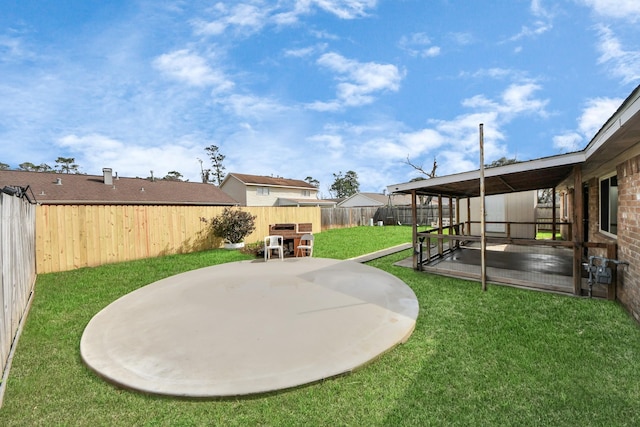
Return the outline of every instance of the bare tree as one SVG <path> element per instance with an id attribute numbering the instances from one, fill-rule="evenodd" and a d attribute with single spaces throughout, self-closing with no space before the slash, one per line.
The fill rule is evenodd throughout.
<path id="1" fill-rule="evenodd" d="M 429 172 L 423 169 L 422 165 L 417 165 L 411 162 L 411 161 L 408 155 L 405 163 L 413 168 L 422 174 L 428 177 L 428 178 L 432 178 L 436 177 L 437 162 L 435 156 L 433 163 L 431 171 Z"/>

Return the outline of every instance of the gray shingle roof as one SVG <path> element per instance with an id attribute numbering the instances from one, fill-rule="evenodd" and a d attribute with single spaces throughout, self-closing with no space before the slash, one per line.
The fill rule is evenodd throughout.
<path id="1" fill-rule="evenodd" d="M 236 201 L 216 186 L 211 184 L 161 180 L 157 179 L 153 181 L 140 178 L 112 178 L 112 185 L 105 184 L 104 175 L 62 174 L 58 173 L 3 170 L 0 173 L 0 189 L 6 186 L 23 187 L 30 186 L 29 197 L 32 193 L 38 203 L 45 204 L 144 204 L 167 205 L 238 205 Z"/>
<path id="2" fill-rule="evenodd" d="M 233 176 L 245 184 L 289 187 L 302 188 L 306 188 L 314 190 L 317 190 L 317 188 L 303 180 L 292 179 L 279 177 L 263 176 L 235 173 L 230 173 L 229 176 Z"/>

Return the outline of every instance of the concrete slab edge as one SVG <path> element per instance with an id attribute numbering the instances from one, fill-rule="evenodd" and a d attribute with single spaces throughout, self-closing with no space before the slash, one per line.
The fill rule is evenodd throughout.
<path id="1" fill-rule="evenodd" d="M 356 257 L 350 258 L 347 260 L 356 262 L 363 263 L 376 259 L 399 252 L 412 248 L 412 243 L 406 243 L 398 245 L 389 248 Z"/>

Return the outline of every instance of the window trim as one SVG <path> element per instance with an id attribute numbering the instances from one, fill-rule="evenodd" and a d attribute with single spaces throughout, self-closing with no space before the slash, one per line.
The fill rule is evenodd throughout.
<path id="1" fill-rule="evenodd" d="M 618 209 L 617 172 L 613 172 L 599 178 L 598 187 L 598 228 L 600 233 L 612 238 L 617 239 L 617 215 Z M 606 181 L 608 183 L 606 189 L 607 205 L 606 222 L 607 220 L 607 229 L 603 229 L 603 207 L 604 202 L 603 197 L 603 185 Z M 611 190 L 612 186 L 610 180 L 614 177 L 616 178 L 615 193 L 616 193 L 615 198 L 616 203 L 614 213 L 612 211 L 610 202 L 611 200 Z M 611 217 L 613 213 L 616 217 L 615 221 L 612 223 Z M 612 226 L 615 226 L 615 232 L 610 231 Z"/>

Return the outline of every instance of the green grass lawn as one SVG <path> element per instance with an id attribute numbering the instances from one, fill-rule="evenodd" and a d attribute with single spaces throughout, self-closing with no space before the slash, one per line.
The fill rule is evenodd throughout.
<path id="1" fill-rule="evenodd" d="M 369 264 L 398 276 L 415 291 L 421 307 L 415 330 L 409 341 L 352 374 L 269 395 L 219 400 L 188 400 L 144 395 L 114 387 L 88 370 L 80 360 L 79 341 L 85 326 L 94 314 L 122 295 L 161 278 L 195 268 L 249 258 L 239 252 L 215 251 L 165 257 L 38 276 L 34 302 L 15 356 L 0 417 L 0 425 L 228 425 L 391 426 L 399 425 L 522 426 L 640 426 L 640 328 L 618 305 L 609 301 L 569 297 L 489 285 L 488 292 L 482 292 L 478 283 L 434 276 L 392 265 L 411 254 L 407 251 L 373 261 Z M 316 255 L 344 259 L 408 241 L 410 227 L 363 227 L 317 234 Z"/>

